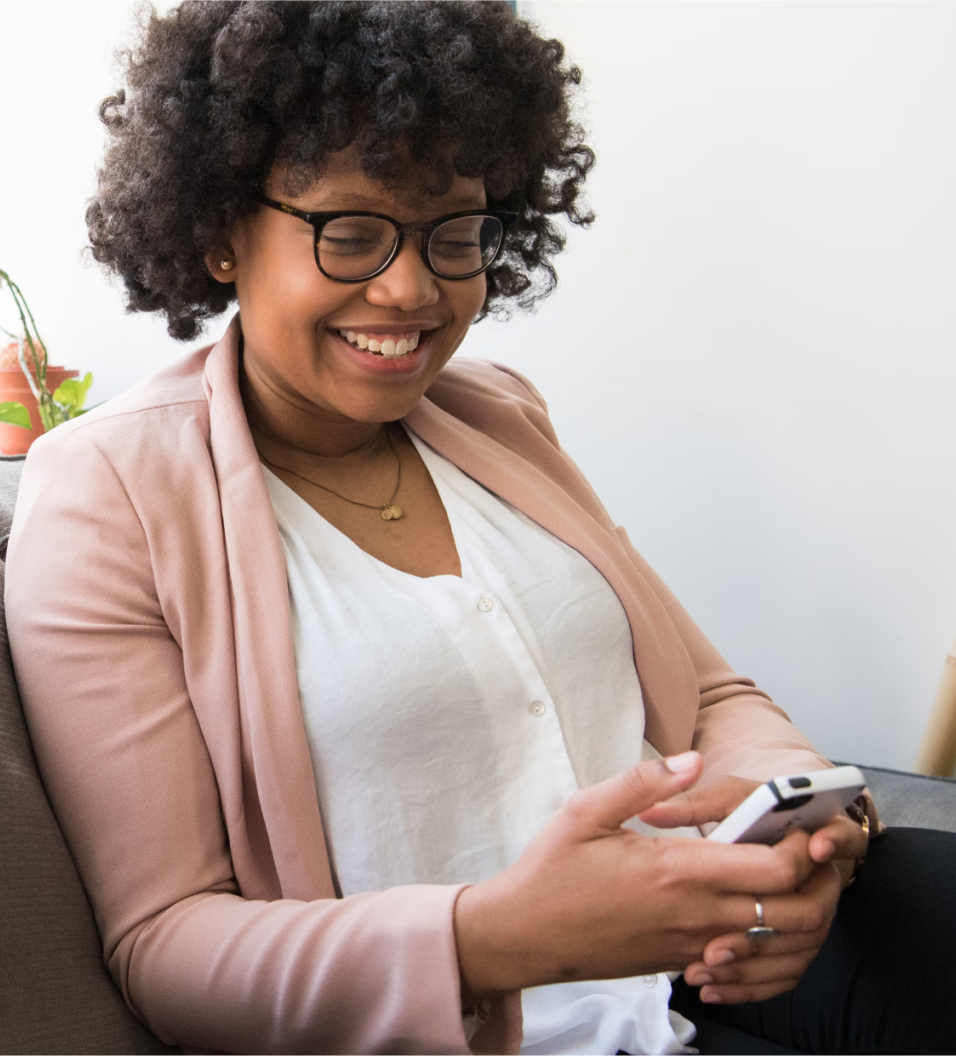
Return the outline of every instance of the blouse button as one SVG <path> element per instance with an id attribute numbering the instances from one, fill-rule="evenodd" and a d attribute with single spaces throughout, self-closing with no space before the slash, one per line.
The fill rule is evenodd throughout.
<path id="1" fill-rule="evenodd" d="M 482 596 L 479 600 L 477 604 L 478 609 L 483 612 L 488 612 L 492 610 L 494 606 L 494 603 L 492 599 L 486 596 Z"/>
<path id="2" fill-rule="evenodd" d="M 647 975 L 643 977 L 643 985 L 648 988 L 654 988 L 657 983 L 657 975 Z"/>
<path id="3" fill-rule="evenodd" d="M 533 701 L 529 707 L 531 714 L 536 717 L 542 717 L 546 712 L 547 708 L 545 703 L 540 701 Z"/>

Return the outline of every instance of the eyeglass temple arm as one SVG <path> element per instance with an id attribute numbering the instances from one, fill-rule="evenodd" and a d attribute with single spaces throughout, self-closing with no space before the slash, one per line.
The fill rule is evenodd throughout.
<path id="1" fill-rule="evenodd" d="M 289 205 L 269 198 L 263 195 L 255 195 L 254 199 L 259 203 L 311 223 L 310 214 Z"/>

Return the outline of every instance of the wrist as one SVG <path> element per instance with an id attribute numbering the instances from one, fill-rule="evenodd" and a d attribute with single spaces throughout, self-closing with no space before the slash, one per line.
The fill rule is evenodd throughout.
<path id="1" fill-rule="evenodd" d="M 462 1007 L 466 1009 L 472 1006 L 484 996 L 506 988 L 501 985 L 502 964 L 500 958 L 501 952 L 491 933 L 487 923 L 491 915 L 486 892 L 481 884 L 475 884 L 462 889 L 455 903 L 453 922 L 461 983 Z"/>
<path id="2" fill-rule="evenodd" d="M 870 822 L 866 810 L 866 800 L 865 796 L 860 796 L 846 808 L 846 812 L 851 819 L 859 824 L 867 841 L 867 845 L 862 854 L 858 856 L 852 864 L 852 868 L 848 877 L 844 877 L 844 888 L 855 882 L 863 869 L 870 836 Z"/>
<path id="3" fill-rule="evenodd" d="M 521 928 L 515 923 L 522 916 L 514 910 L 514 896 L 505 891 L 501 876 L 462 889 L 456 901 L 453 922 L 461 982 L 463 1008 L 467 1008 L 491 994 L 520 989 L 545 981 L 543 972 L 531 962 L 541 955 L 540 947 L 536 952 L 533 943 L 523 942 Z"/>

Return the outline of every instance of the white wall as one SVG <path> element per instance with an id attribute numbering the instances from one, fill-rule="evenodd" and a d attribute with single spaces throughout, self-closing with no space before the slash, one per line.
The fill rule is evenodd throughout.
<path id="1" fill-rule="evenodd" d="M 119 86 L 112 53 L 129 38 L 136 4 L 129 0 L 0 0 L 0 265 L 23 289 L 54 362 L 94 373 L 90 404 L 111 397 L 184 351 L 166 336 L 164 324 L 147 316 L 125 316 L 121 294 L 108 284 L 99 268 L 80 255 L 86 242 L 85 209 L 95 185 L 95 172 L 105 138 L 97 114 L 99 102 Z M 10 331 L 19 328 L 8 292 L 0 290 L 0 324 Z M 163 0 L 155 5 L 160 11 L 172 6 L 171 0 Z"/>
<path id="2" fill-rule="evenodd" d="M 574 235 L 561 265 L 561 290 L 531 318 L 476 327 L 463 352 L 497 358 L 528 372 L 548 397 L 560 434 L 619 520 L 733 664 L 773 693 L 799 724 L 830 756 L 904 768 L 911 765 L 946 648 L 956 631 L 956 144 L 956 6 L 950 3 L 619 3 L 523 0 L 520 8 L 568 46 L 587 74 L 588 120 L 599 159 L 590 194 L 600 218 L 592 231 Z M 97 373 L 95 399 L 108 397 L 181 352 L 157 322 L 122 315 L 120 296 L 77 260 L 84 236 L 82 214 L 101 140 L 95 104 L 112 85 L 106 57 L 128 23 L 129 3 L 0 5 L 3 96 L 16 86 L 19 112 L 0 116 L 0 264 L 21 279 L 56 357 Z M 43 42 L 44 76 L 28 51 L 7 41 Z"/>

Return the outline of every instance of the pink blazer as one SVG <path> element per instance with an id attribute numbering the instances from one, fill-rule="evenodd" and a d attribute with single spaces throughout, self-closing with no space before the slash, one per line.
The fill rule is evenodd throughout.
<path id="1" fill-rule="evenodd" d="M 241 333 L 237 316 L 218 344 L 194 353 L 104 406 L 37 441 L 25 465 L 7 561 L 6 611 L 15 668 L 42 776 L 94 907 L 109 969 L 133 1010 L 163 1040 L 190 1048 L 253 1052 L 469 1052 L 462 1026 L 452 908 L 460 887 L 415 885 L 336 899 L 297 691 L 284 558 L 272 508 L 241 403 L 238 378 Z M 408 427 L 459 467 L 587 557 L 617 592 L 630 622 L 646 712 L 646 736 L 662 754 L 697 747 L 710 773 L 756 777 L 827 765 L 766 696 L 733 672 L 611 520 L 584 477 L 559 446 L 541 398 L 524 379 L 507 369 L 467 358 L 449 365 L 407 419 Z M 490 1018 L 472 1042 L 473 1051 L 517 1052 L 522 1034 L 518 993 L 495 1000 Z"/>

